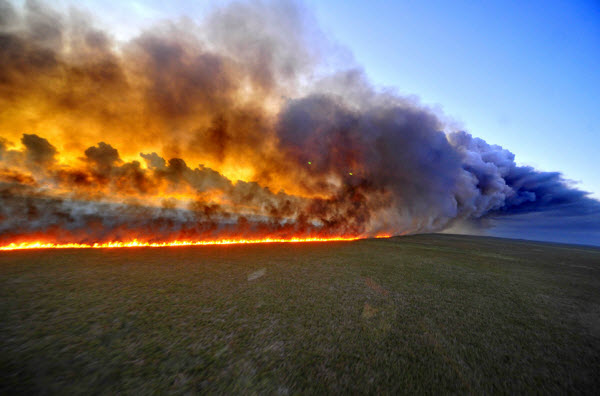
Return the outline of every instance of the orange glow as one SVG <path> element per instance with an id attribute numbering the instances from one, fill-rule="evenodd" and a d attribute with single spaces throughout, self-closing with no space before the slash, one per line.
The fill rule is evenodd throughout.
<path id="1" fill-rule="evenodd" d="M 295 68 L 296 55 L 288 59 L 286 48 L 273 56 L 285 58 L 286 71 L 280 75 L 280 62 L 255 65 L 250 53 L 233 54 L 229 39 L 212 30 L 213 20 L 196 28 L 162 27 L 145 30 L 128 42 L 112 40 L 113 35 L 68 14 L 59 28 L 62 39 L 50 46 L 45 37 L 33 34 L 39 23 L 35 18 L 16 18 L 4 33 L 12 45 L 0 61 L 3 77 L 0 90 L 0 250 L 68 248 L 160 247 L 265 243 L 347 241 L 373 236 L 380 227 L 381 211 L 389 210 L 396 200 L 370 173 L 368 141 L 329 128 L 325 113 L 314 114 L 315 124 L 296 124 L 296 114 L 313 101 L 303 102 L 305 77 L 303 67 Z M 38 15 L 50 26 L 54 24 L 58 10 Z M 279 41 L 267 34 L 265 43 L 279 51 Z M 27 5 L 21 10 L 26 17 L 31 11 Z M 251 41 L 263 40 L 263 31 Z M 396 229 L 384 223 L 387 232 Z"/>
<path id="2" fill-rule="evenodd" d="M 17 243 L 11 243 L 0 247 L 1 251 L 32 249 L 54 249 L 77 248 L 117 248 L 140 247 L 167 247 L 190 246 L 219 245 L 248 244 L 273 243 L 295 243 L 318 242 L 351 241 L 362 239 L 361 237 L 342 237 L 320 238 L 317 237 L 313 238 L 288 238 L 284 239 L 276 238 L 252 239 L 229 239 L 196 241 L 184 241 L 156 242 L 142 242 L 135 239 L 128 242 L 122 242 L 116 241 L 112 242 L 88 244 L 70 243 L 60 244 L 40 241 Z M 376 238 L 385 238 L 389 236 L 379 236 Z"/>

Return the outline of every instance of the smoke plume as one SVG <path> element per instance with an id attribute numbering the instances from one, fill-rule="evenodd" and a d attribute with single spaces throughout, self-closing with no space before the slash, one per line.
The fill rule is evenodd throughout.
<path id="1" fill-rule="evenodd" d="M 440 231 L 466 224 L 492 227 L 508 219 L 535 218 L 541 214 L 569 224 L 600 224 L 600 203 L 572 186 L 558 172 L 544 172 L 516 164 L 513 153 L 461 131 L 451 132 L 437 114 L 411 100 L 372 88 L 362 70 L 356 66 L 332 71 L 325 52 L 329 45 L 302 6 L 290 1 L 236 3 L 216 10 L 199 24 L 186 19 L 161 23 L 126 42 L 116 41 L 110 33 L 96 28 L 92 17 L 77 9 L 63 15 L 42 2 L 26 1 L 23 7 L 0 1 L 0 244 L 37 240 L 61 243 L 71 242 L 200 240 L 206 238 L 374 236 Z"/>

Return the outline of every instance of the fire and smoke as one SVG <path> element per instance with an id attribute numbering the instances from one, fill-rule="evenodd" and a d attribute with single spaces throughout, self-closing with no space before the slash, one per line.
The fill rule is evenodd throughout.
<path id="1" fill-rule="evenodd" d="M 484 224 L 491 219 L 517 214 L 547 212 L 600 217 L 600 205 L 585 193 L 569 186 L 558 173 L 543 172 L 517 165 L 511 152 L 460 131 L 450 133 L 437 115 L 408 99 L 372 88 L 360 68 L 331 71 L 323 59 L 324 44 L 316 38 L 310 17 L 295 2 L 237 3 L 216 11 L 199 25 L 187 20 L 163 23 L 125 43 L 114 40 L 109 33 L 96 28 L 89 15 L 74 9 L 66 16 L 37 1 L 26 1 L 23 9 L 0 0 L 0 245 L 28 243 L 75 244 L 90 246 L 101 244 L 187 243 L 247 240 L 334 239 L 439 231 L 463 222 Z"/>

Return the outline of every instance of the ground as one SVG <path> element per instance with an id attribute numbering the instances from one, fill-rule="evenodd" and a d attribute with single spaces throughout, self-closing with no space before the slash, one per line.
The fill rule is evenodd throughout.
<path id="1" fill-rule="evenodd" d="M 600 387 L 600 248 L 451 235 L 422 235 L 350 242 L 157 248 L 16 251 L 0 253 L 0 393 L 72 394 L 77 393 L 261 393 L 274 394 L 355 393 L 595 393 Z"/>

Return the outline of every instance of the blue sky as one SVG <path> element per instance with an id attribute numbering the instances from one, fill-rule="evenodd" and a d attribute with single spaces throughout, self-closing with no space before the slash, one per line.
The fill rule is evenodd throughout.
<path id="1" fill-rule="evenodd" d="M 595 198 L 600 198 L 600 177 L 597 170 L 597 157 L 600 151 L 600 3 L 596 1 L 403 1 L 307 0 L 305 4 L 316 16 L 321 28 L 331 38 L 351 51 L 358 64 L 362 65 L 373 83 L 382 87 L 395 87 L 400 94 L 418 96 L 423 104 L 440 109 L 467 131 L 491 143 L 501 145 L 515 153 L 518 162 L 548 171 L 560 171 L 580 188 L 593 193 Z M 109 4 L 98 0 L 81 2 L 122 36 L 133 35 L 140 27 L 161 19 L 186 15 L 199 20 L 211 6 L 224 3 L 219 1 L 170 1 L 142 0 Z"/>
<path id="2" fill-rule="evenodd" d="M 451 1 L 369 1 L 332 1 L 322 2 L 311 0 L 310 4 L 325 30 L 351 49 L 357 61 L 364 66 L 372 81 L 379 85 L 396 87 L 401 94 L 416 94 L 424 104 L 440 106 L 447 115 L 460 122 L 465 129 L 491 143 L 499 144 L 515 153 L 518 162 L 550 171 L 561 171 L 569 179 L 580 181 L 579 187 L 600 198 L 600 179 L 597 162 L 600 149 L 600 3 L 592 1 Z"/>

